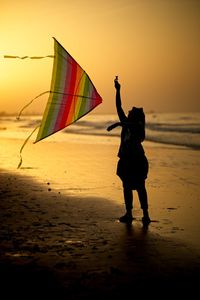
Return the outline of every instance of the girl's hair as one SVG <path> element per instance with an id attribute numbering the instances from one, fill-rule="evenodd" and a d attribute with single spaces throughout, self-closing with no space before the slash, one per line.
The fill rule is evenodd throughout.
<path id="1" fill-rule="evenodd" d="M 136 122 L 140 122 L 144 125 L 142 126 L 145 126 L 145 115 L 143 109 L 144 108 L 141 108 L 133 107 L 129 114 L 131 115 L 131 118 L 133 118 L 133 123 L 134 121 Z"/>
<path id="2" fill-rule="evenodd" d="M 135 136 L 140 142 L 144 141 L 145 137 L 145 115 L 143 109 L 144 108 L 141 108 L 133 107 L 131 112 L 129 114 L 131 121 L 132 122 L 134 127 L 134 131 L 133 131 Z"/>
<path id="3" fill-rule="evenodd" d="M 145 137 L 145 115 L 143 109 L 144 108 L 141 108 L 133 107 L 131 111 L 129 111 L 128 117 L 128 121 L 126 122 L 118 122 L 109 126 L 107 129 L 109 131 L 113 129 L 118 126 L 124 126 L 124 127 L 128 126 L 133 128 L 134 135 L 137 139 L 137 140 L 141 142 L 144 141 Z"/>

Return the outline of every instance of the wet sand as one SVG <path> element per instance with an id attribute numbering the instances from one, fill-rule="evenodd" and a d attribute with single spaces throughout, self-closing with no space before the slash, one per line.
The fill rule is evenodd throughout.
<path id="1" fill-rule="evenodd" d="M 131 225 L 120 224 L 117 219 L 124 211 L 121 184 L 115 173 L 117 159 L 116 155 L 117 147 L 108 145 L 94 145 L 42 142 L 35 145 L 29 144 L 23 154 L 24 161 L 21 169 L 17 170 L 18 151 L 22 141 L 2 139 L 1 148 L 2 167 L 0 171 L 0 212 L 1 216 L 0 235 L 0 260 L 1 292 L 6 294 L 5 299 L 14 296 L 28 299 L 27 294 L 38 298 L 69 299 L 84 299 L 121 298 L 127 295 L 152 296 L 158 298 L 171 297 L 176 290 L 179 296 L 186 295 L 192 297 L 198 290 L 200 264 L 199 217 L 199 152 L 190 150 L 156 147 L 146 144 L 145 148 L 151 167 L 147 184 L 151 219 L 155 220 L 146 229 L 141 222 L 141 212 L 136 195 L 134 199 L 134 214 L 136 218 Z"/>

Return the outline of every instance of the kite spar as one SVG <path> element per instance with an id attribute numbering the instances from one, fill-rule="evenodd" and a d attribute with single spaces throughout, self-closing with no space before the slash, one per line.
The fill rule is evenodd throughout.
<path id="1" fill-rule="evenodd" d="M 88 113 L 101 103 L 102 103 L 102 99 L 88 75 L 69 53 L 65 50 L 61 44 L 54 38 L 54 56 L 45 56 L 48 57 L 53 57 L 54 59 L 51 83 L 50 91 L 42 93 L 36 97 L 21 110 L 19 116 L 20 116 L 23 110 L 37 98 L 46 93 L 50 93 L 48 99 L 36 139 L 34 143 L 39 141 L 59 131 L 73 123 Z M 20 161 L 18 168 L 22 165 L 22 158 L 21 154 L 24 147 L 28 140 L 38 127 L 37 126 L 25 141 L 20 150 Z M 19 58 L 23 59 L 28 57 L 21 57 L 9 56 L 12 58 Z M 33 59 L 38 57 L 29 57 Z"/>

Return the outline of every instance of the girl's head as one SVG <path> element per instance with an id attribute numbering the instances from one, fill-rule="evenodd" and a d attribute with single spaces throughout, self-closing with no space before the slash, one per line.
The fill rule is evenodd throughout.
<path id="1" fill-rule="evenodd" d="M 128 113 L 128 120 L 131 122 L 142 122 L 144 125 L 145 121 L 145 115 L 143 109 L 144 108 L 141 108 L 133 107 L 132 110 L 131 109 Z"/>

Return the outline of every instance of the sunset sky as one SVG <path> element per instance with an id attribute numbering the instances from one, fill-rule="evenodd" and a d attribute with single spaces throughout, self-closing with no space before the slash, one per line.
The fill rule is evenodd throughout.
<path id="1" fill-rule="evenodd" d="M 33 1 L 25 0 L 0 0 L 0 89 L 0 112 L 17 113 L 29 101 L 39 94 L 50 89 L 51 75 L 53 62 L 52 58 L 33 60 L 5 59 L 3 55 L 33 56 L 54 55 L 52 36 L 55 37 L 83 68 L 89 75 L 103 99 L 103 103 L 94 111 L 98 113 L 115 113 L 115 93 L 113 81 L 117 74 L 122 87 L 121 91 L 123 104 L 125 111 L 134 106 L 143 107 L 145 111 L 168 112 L 200 112 L 200 1 L 187 0 L 104 0 L 100 1 L 88 0 L 37 0 Z M 36 100 L 27 112 L 42 113 L 48 96 L 46 95 Z"/>

